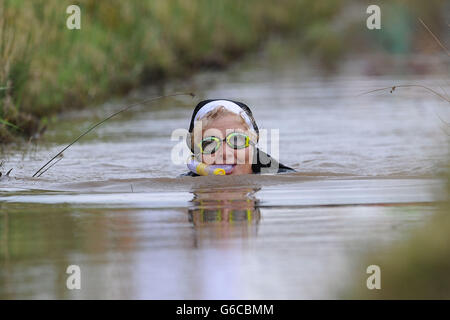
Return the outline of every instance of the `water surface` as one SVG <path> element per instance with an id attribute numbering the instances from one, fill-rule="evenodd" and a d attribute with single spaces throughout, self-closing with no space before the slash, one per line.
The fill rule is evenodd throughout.
<path id="1" fill-rule="evenodd" d="M 0 298 L 139 298 L 225 299 L 336 298 L 341 288 L 359 279 L 354 270 L 365 273 L 365 266 L 359 265 L 359 259 L 367 253 L 401 241 L 427 221 L 443 197 L 441 176 L 448 157 L 448 135 L 441 119 L 450 119 L 447 103 L 421 90 L 400 90 L 357 96 L 361 92 L 394 85 L 415 83 L 449 91 L 448 81 L 438 73 L 376 76 L 366 72 L 371 63 L 362 59 L 345 62 L 336 73 L 326 74 L 312 64 L 290 57 L 275 61 L 263 56 L 250 58 L 224 71 L 205 71 L 191 78 L 137 91 L 124 100 L 112 100 L 102 106 L 66 114 L 39 142 L 2 150 L 3 172 L 14 167 L 10 177 L 0 179 Z M 171 150 L 179 142 L 170 140 L 174 129 L 187 128 L 194 105 L 202 98 L 229 98 L 246 102 L 252 109 L 260 128 L 279 130 L 280 142 L 279 157 L 281 162 L 297 169 L 295 174 L 258 176 L 177 178 L 187 168 L 171 161 Z M 194 91 L 198 96 L 162 100 L 111 120 L 66 151 L 62 160 L 39 178 L 30 178 L 35 171 L 82 130 L 131 101 L 171 91 Z M 79 265 L 82 271 L 82 289 L 70 291 L 65 286 L 67 265 Z M 270 139 L 265 151 L 274 153 Z"/>

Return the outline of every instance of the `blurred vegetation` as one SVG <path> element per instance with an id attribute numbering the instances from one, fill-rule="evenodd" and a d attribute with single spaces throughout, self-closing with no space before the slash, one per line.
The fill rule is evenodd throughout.
<path id="1" fill-rule="evenodd" d="M 113 0 L 105 1 L 84 0 L 77 2 L 81 9 L 81 30 L 70 30 L 66 28 L 66 8 L 74 1 L 48 0 L 3 0 L 0 5 L 0 89 L 0 144 L 11 140 L 14 135 L 21 134 L 29 137 L 43 129 L 50 116 L 67 108 L 80 107 L 97 102 L 110 96 L 123 94 L 132 88 L 171 76 L 184 76 L 197 69 L 205 67 L 222 67 L 243 53 L 255 47 L 272 32 L 284 33 L 317 20 L 328 20 L 340 7 L 332 1 L 320 1 L 312 5 L 307 1 L 279 1 L 275 4 L 268 0 L 191 0 L 147 1 L 138 0 L 126 1 Z"/>
<path id="2" fill-rule="evenodd" d="M 358 299 L 450 299 L 450 181 L 450 161 L 444 177 L 445 186 L 443 190 L 444 194 L 444 201 L 438 204 L 438 211 L 427 224 L 414 232 L 406 241 L 387 249 L 382 249 L 367 255 L 362 263 L 357 269 L 366 271 L 365 267 L 374 264 L 379 265 L 381 272 L 381 289 L 369 290 L 366 285 L 366 280 L 370 274 L 362 274 L 357 281 L 358 285 L 341 294 L 343 298 Z M 441 51 L 445 54 L 449 50 L 444 46 L 444 50 L 440 48 L 436 40 L 429 33 L 420 37 L 419 43 L 429 43 L 419 49 L 429 51 L 430 43 L 434 43 L 434 47 Z M 400 43 L 393 42 L 387 45 L 392 51 L 397 53 L 407 51 L 407 47 L 411 44 L 409 36 Z M 432 29 L 436 29 L 443 20 L 437 19 L 432 22 Z M 429 20 L 432 16 L 424 10 L 419 17 L 425 17 Z M 398 31 L 397 36 L 402 35 L 407 28 L 394 28 Z M 386 37 L 392 39 L 396 37 L 394 32 L 390 32 Z M 443 98 L 449 102 L 449 96 L 444 94 Z M 445 122 L 446 127 L 450 125 Z"/>
<path id="3" fill-rule="evenodd" d="M 70 30 L 66 28 L 67 8 L 74 1 L 62 0 L 1 0 L 0 5 L 0 144 L 13 141 L 15 136 L 38 137 L 55 114 L 69 108 L 77 108 L 96 103 L 115 95 L 120 95 L 138 86 L 153 83 L 169 77 L 183 77 L 201 68 L 221 68 L 244 53 L 255 49 L 272 34 L 290 35 L 298 40 L 305 53 L 318 58 L 327 66 L 336 63 L 343 52 L 360 42 L 357 34 L 365 34 L 366 4 L 349 0 L 282 0 L 275 2 L 268 0 L 137 0 L 124 1 L 114 0 L 103 1 L 85 0 L 75 1 L 81 7 L 81 30 Z M 429 17 L 438 16 L 444 2 L 440 0 L 431 0 L 427 2 L 394 0 L 403 8 L 415 7 Z M 341 13 L 356 4 L 362 13 L 354 17 L 349 17 Z"/>
<path id="4" fill-rule="evenodd" d="M 368 290 L 366 286 L 366 280 L 369 275 L 364 273 L 358 281 L 359 285 L 348 294 L 344 295 L 345 298 L 366 299 L 450 299 L 450 214 L 450 175 L 448 175 L 446 191 L 447 195 L 447 201 L 441 204 L 439 210 L 426 225 L 415 231 L 408 240 L 392 248 L 369 254 L 370 258 L 366 258 L 363 265 L 359 270 L 366 270 L 364 266 L 375 264 L 379 266 L 381 271 L 381 289 Z"/>

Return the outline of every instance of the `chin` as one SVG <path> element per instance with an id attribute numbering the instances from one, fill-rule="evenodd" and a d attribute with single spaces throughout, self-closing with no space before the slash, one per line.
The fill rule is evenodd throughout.
<path id="1" fill-rule="evenodd" d="M 251 174 L 252 172 L 251 166 L 240 165 L 236 165 L 236 166 L 233 170 L 229 175 L 236 175 Z"/>

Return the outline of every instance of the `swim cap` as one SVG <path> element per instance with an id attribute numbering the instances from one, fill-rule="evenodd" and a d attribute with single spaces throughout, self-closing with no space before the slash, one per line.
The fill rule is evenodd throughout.
<path id="1" fill-rule="evenodd" d="M 231 101 L 225 100 L 214 100 L 202 106 L 196 113 L 194 121 L 197 121 L 201 119 L 209 112 L 213 110 L 218 107 L 222 106 L 227 110 L 238 115 L 242 116 L 245 121 L 249 127 L 250 128 L 254 130 L 253 124 L 248 114 L 244 112 L 242 111 L 244 111 L 240 106 L 235 103 Z"/>
<path id="2" fill-rule="evenodd" d="M 259 131 L 255 120 L 249 107 L 244 103 L 226 99 L 210 99 L 199 102 L 195 108 L 192 115 L 189 128 L 189 132 L 192 133 L 195 121 L 200 119 L 210 111 L 217 107 L 222 106 L 229 111 L 239 115 L 240 113 L 248 125 L 252 129 L 259 135 Z M 241 114 L 241 111 L 245 112 Z"/>

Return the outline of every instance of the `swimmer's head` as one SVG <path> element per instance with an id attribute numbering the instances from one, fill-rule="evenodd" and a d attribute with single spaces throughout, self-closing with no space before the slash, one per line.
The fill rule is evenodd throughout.
<path id="1" fill-rule="evenodd" d="M 258 140 L 258 129 L 249 108 L 244 104 L 228 100 L 207 100 L 198 104 L 191 119 L 190 134 L 188 144 L 198 160 L 208 164 L 231 164 L 235 166 L 230 174 L 235 175 L 252 173 L 252 162 L 256 144 Z"/>

